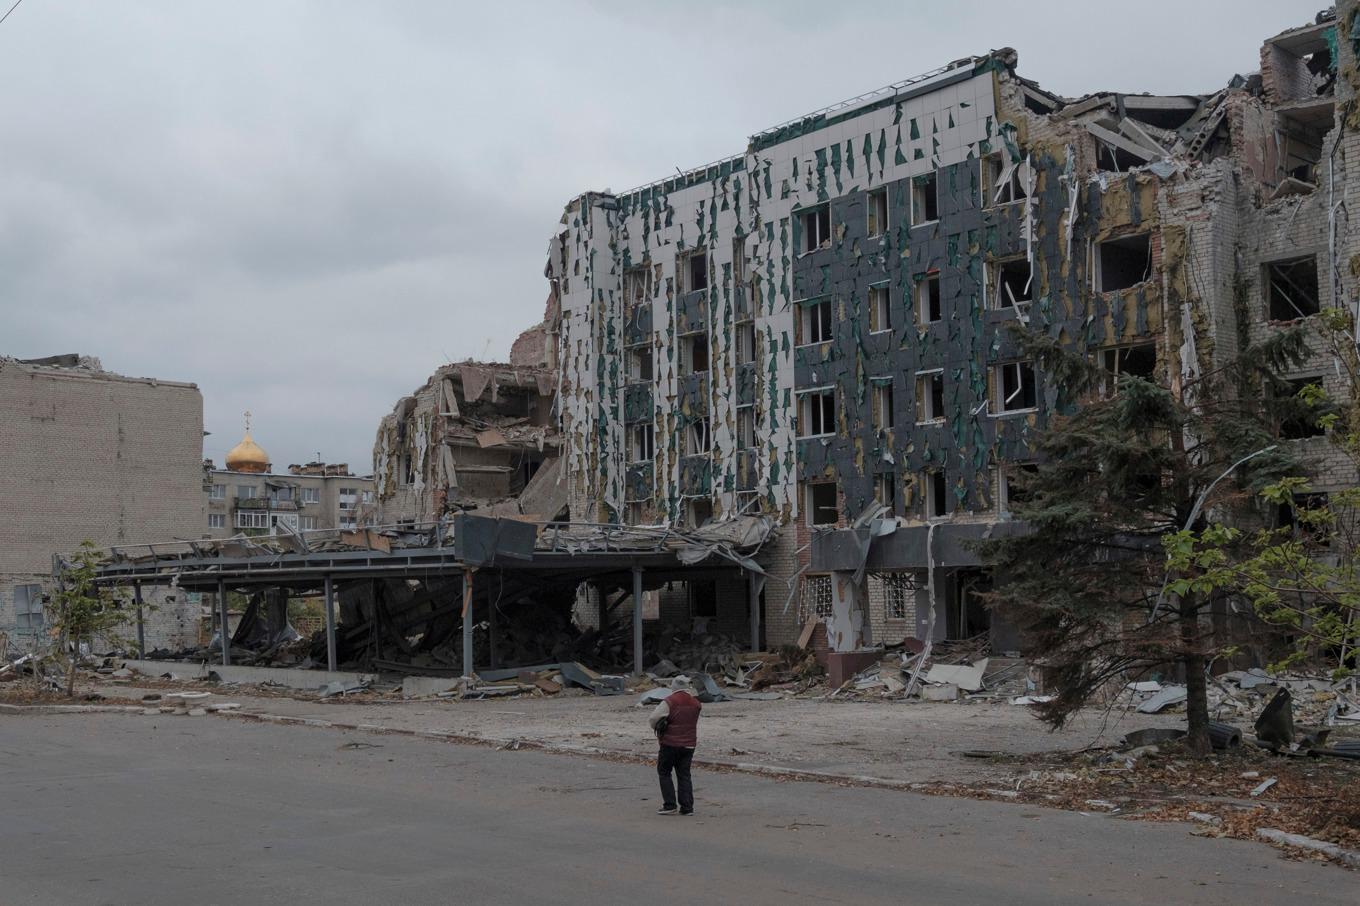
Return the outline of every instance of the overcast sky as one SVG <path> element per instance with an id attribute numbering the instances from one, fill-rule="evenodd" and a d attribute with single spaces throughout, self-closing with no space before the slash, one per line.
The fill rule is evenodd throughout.
<path id="1" fill-rule="evenodd" d="M 1261 39 L 1310 21 L 1323 0 L 928 2 L 647 3 L 637 0 L 525 3 L 129 0 L 25 0 L 0 27 L 0 353 L 27 358 L 73 351 L 98 356 L 110 371 L 198 383 L 205 400 L 205 454 L 219 461 L 241 435 L 243 410 L 254 412 L 255 436 L 278 467 L 320 456 L 368 472 L 376 421 L 443 362 L 471 357 L 504 360 L 517 333 L 543 316 L 545 246 L 567 200 L 587 189 L 624 189 L 743 150 L 746 136 L 779 122 L 960 58 L 1006 45 L 1018 49 L 1020 73 L 1063 95 L 1099 90 L 1199 94 L 1258 68 Z"/>

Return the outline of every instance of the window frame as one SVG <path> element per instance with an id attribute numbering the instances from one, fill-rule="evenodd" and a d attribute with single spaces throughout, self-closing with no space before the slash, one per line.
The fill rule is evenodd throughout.
<path id="1" fill-rule="evenodd" d="M 887 187 L 883 186 L 866 192 L 866 239 L 873 239 L 886 236 L 890 229 Z"/>
<path id="2" fill-rule="evenodd" d="M 895 411 L 894 398 L 895 386 L 894 377 L 890 376 L 873 376 L 868 379 L 871 391 L 871 399 L 872 421 L 874 428 L 880 432 L 895 429 Z M 886 408 L 886 418 L 883 417 Z"/>
<path id="3" fill-rule="evenodd" d="M 923 226 L 939 222 L 940 218 L 939 205 L 939 173 L 938 169 L 933 169 L 928 173 L 918 174 L 910 178 L 911 194 L 911 227 Z M 924 203 L 928 200 L 926 185 L 933 196 L 934 217 L 927 216 L 918 217 L 919 212 L 927 214 L 932 205 Z"/>
<path id="4" fill-rule="evenodd" d="M 639 464 L 650 463 L 655 460 L 655 425 L 651 422 L 643 422 L 629 426 L 626 456 L 628 464 Z M 645 456 L 641 458 L 637 456 L 639 445 L 644 450 Z"/>
<path id="5" fill-rule="evenodd" d="M 833 298 L 829 296 L 817 296 L 793 303 L 797 306 L 796 335 L 796 348 L 805 348 L 831 342 L 834 336 L 834 313 Z M 808 336 L 815 325 L 820 339 L 809 340 Z M 815 318 L 812 312 L 815 308 L 820 312 Z M 819 314 L 825 305 L 825 318 Z M 820 336 L 823 329 L 827 332 L 825 337 Z"/>
<path id="6" fill-rule="evenodd" d="M 937 268 L 924 273 L 921 279 L 915 281 L 914 290 L 917 326 L 925 328 L 943 321 L 942 289 L 940 273 Z M 936 316 L 932 318 L 929 316 L 932 310 Z M 934 291 L 932 295 L 931 289 L 933 285 Z"/>
<path id="7" fill-rule="evenodd" d="M 1036 364 L 1031 360 L 1017 360 L 1011 362 L 997 363 L 993 368 L 992 417 L 1005 417 L 1039 411 L 1039 394 L 1038 371 Z M 1005 393 L 1005 377 L 1006 369 L 1016 367 L 1017 385 L 1016 393 L 1024 393 L 1024 373 L 1020 368 L 1027 367 L 1032 377 L 1033 405 L 1010 408 Z"/>
<path id="8" fill-rule="evenodd" d="M 796 390 L 796 438 L 801 439 L 812 439 L 835 436 L 836 432 L 836 387 L 832 385 Z M 815 396 L 823 400 L 817 408 L 817 419 L 820 427 L 824 429 L 828 427 L 826 423 L 829 417 L 830 430 L 823 430 L 818 433 L 804 433 L 814 420 L 811 399 Z M 805 413 L 805 403 L 809 407 Z"/>
<path id="9" fill-rule="evenodd" d="M 920 585 L 915 575 L 907 571 L 897 571 L 879 573 L 883 597 L 885 622 L 907 622 L 914 619 L 916 604 L 916 595 L 920 589 Z"/>
<path id="10" fill-rule="evenodd" d="M 869 285 L 866 289 L 866 298 L 869 311 L 870 335 L 892 332 L 893 328 L 890 284 L 889 281 L 881 281 Z"/>
<path id="11" fill-rule="evenodd" d="M 1034 302 L 1034 280 L 1033 267 L 1029 259 L 1021 255 L 996 260 L 987 263 L 988 291 L 988 309 L 994 311 L 1013 311 L 1021 313 Z M 1003 295 L 1003 288 L 1009 289 L 1002 278 L 1004 271 L 1009 265 L 1024 264 L 1030 272 L 1021 292 L 1026 294 L 1026 298 L 1016 298 L 1013 293 L 1007 292 Z"/>
<path id="12" fill-rule="evenodd" d="M 798 210 L 794 215 L 800 218 L 803 243 L 803 248 L 799 250 L 798 258 L 823 250 L 832 240 L 833 228 L 830 215 L 830 201 Z M 812 222 L 818 229 L 809 230 L 809 218 L 813 218 Z M 819 237 L 816 243 L 809 242 L 814 234 Z M 821 235 L 824 228 L 826 235 Z"/>
<path id="13" fill-rule="evenodd" d="M 944 368 L 923 369 L 915 373 L 916 391 L 916 425 L 933 425 L 945 422 L 947 418 L 943 412 L 934 413 L 935 400 L 934 379 L 938 376 L 939 384 L 939 408 L 944 409 Z"/>
<path id="14" fill-rule="evenodd" d="M 837 483 L 833 481 L 806 481 L 805 486 L 806 517 L 808 526 L 835 525 L 840 523 L 839 494 Z M 815 502 L 816 489 L 830 489 L 832 504 L 828 506 L 818 506 Z M 819 518 L 819 510 L 829 512 L 833 518 L 825 520 Z"/>
<path id="15" fill-rule="evenodd" d="M 43 600 L 42 584 L 38 583 L 17 583 L 12 586 L 12 596 L 14 603 L 14 622 L 16 634 L 25 635 L 36 635 L 44 631 L 47 625 L 45 607 Z M 22 589 L 24 609 L 20 607 L 20 593 Z"/>
<path id="16" fill-rule="evenodd" d="M 1028 155 L 1011 165 L 1006 160 L 1006 152 L 1000 151 L 982 157 L 983 172 L 982 185 L 982 206 L 985 210 L 1003 207 L 1007 205 L 1024 203 L 1029 197 L 1028 187 L 1030 171 L 1030 160 Z M 1005 176 L 1008 165 L 1011 167 L 1010 177 L 1004 185 L 998 185 Z M 1010 196 L 1004 200 L 999 200 L 1004 193 Z M 1020 192 L 1019 197 L 1014 196 L 1017 188 Z"/>

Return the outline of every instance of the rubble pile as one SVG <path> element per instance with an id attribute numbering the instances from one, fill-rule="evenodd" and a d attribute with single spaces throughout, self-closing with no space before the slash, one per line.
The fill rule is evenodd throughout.
<path id="1" fill-rule="evenodd" d="M 1350 722 L 1360 729 L 1360 696 L 1355 678 L 1334 681 L 1323 676 L 1297 673 L 1271 674 L 1259 667 L 1209 677 L 1208 693 L 1210 716 L 1215 720 L 1230 722 L 1255 716 L 1283 689 L 1289 691 L 1294 718 L 1302 723 L 1329 726 Z M 1185 710 L 1186 690 L 1184 685 L 1146 680 L 1127 684 L 1119 693 L 1126 707 L 1144 713 L 1177 713 Z"/>
<path id="2" fill-rule="evenodd" d="M 928 701 L 992 701 L 1009 700 L 1016 704 L 1029 704 L 1046 700 L 1037 694 L 1038 678 L 1034 671 L 1019 658 L 990 656 L 990 639 L 981 635 L 969 639 L 941 641 L 929 646 L 915 638 L 907 638 L 900 644 L 883 646 L 884 655 L 878 663 L 867 667 L 839 688 L 829 692 L 828 697 L 862 700 L 919 698 Z"/>

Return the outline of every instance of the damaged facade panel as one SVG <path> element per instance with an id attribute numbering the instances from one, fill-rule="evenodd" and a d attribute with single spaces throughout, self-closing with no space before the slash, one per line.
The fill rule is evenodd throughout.
<path id="1" fill-rule="evenodd" d="M 547 274 L 561 302 L 558 356 L 562 378 L 561 417 L 572 509 L 601 521 L 688 524 L 754 510 L 795 526 L 787 549 L 770 550 L 770 574 L 790 584 L 789 601 L 815 600 L 783 621 L 770 614 L 771 641 L 791 641 L 805 615 L 824 620 L 836 648 L 869 644 L 889 605 L 878 588 L 911 588 L 911 607 L 895 592 L 894 614 L 913 613 L 915 635 L 983 633 L 1001 650 L 1021 650 L 1021 634 L 982 604 L 987 578 L 959 541 L 1007 523 L 1011 479 L 1033 463 L 1032 438 L 1077 401 L 1060 399 L 1040 368 L 1025 359 L 1012 328 L 1036 330 L 1099 362 L 1112 375 L 1102 392 L 1116 392 L 1120 375 L 1156 376 L 1177 386 L 1224 362 L 1275 322 L 1308 317 L 1331 304 L 1340 281 L 1355 279 L 1325 198 L 1342 198 L 1336 104 L 1338 61 L 1354 57 L 1349 44 L 1337 50 L 1335 18 L 1327 12 L 1315 23 L 1266 42 L 1261 73 L 1234 77 L 1214 94 L 1164 96 L 1106 93 L 1065 100 L 1018 76 L 1010 49 L 974 58 L 752 136 L 744 153 L 622 194 L 584 194 L 569 205 L 551 246 Z M 857 568 L 826 561 L 810 543 L 813 530 L 854 533 Z"/>

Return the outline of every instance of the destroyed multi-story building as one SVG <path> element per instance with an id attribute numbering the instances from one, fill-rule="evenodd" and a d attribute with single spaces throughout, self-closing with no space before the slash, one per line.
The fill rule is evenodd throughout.
<path id="1" fill-rule="evenodd" d="M 204 486 L 207 497 L 207 519 L 205 537 L 228 538 L 238 534 L 252 535 L 283 530 L 298 532 L 356 529 L 361 524 L 377 522 L 372 476 L 355 476 L 346 464 L 315 462 L 288 465 L 286 472 L 274 472 L 268 454 L 253 439 L 248 428 L 242 440 L 226 454 L 223 469 L 217 469 L 213 460 L 204 460 Z"/>
<path id="2" fill-rule="evenodd" d="M 823 619 L 832 649 L 850 651 L 879 639 L 987 637 L 997 653 L 1023 650 L 1022 631 L 982 602 L 991 581 L 968 542 L 1006 528 L 1015 476 L 1035 461 L 1030 442 L 1056 412 L 1055 388 L 1023 354 L 1010 327 L 1024 324 L 1092 357 L 1111 374 L 1146 374 L 1177 385 L 1227 362 L 1250 341 L 1332 306 L 1355 306 L 1360 239 L 1345 215 L 1360 185 L 1357 121 L 1354 5 L 1266 41 L 1257 74 L 1233 77 L 1215 94 L 1164 96 L 1102 92 L 1073 100 L 1050 93 L 1017 72 L 1017 54 L 1009 48 L 966 59 L 756 133 L 739 154 L 622 193 L 588 192 L 571 201 L 549 246 L 548 276 L 556 302 L 563 460 L 572 518 L 603 523 L 694 525 L 752 511 L 776 516 L 787 528 L 766 551 L 765 643 L 791 642 L 809 616 Z M 1286 424 L 1279 431 L 1310 462 L 1319 490 L 1352 485 L 1358 477 L 1315 425 Z M 748 596 L 736 582 L 701 594 L 720 622 L 741 627 Z M 1339 378 L 1322 355 L 1298 377 L 1336 388 Z"/>
<path id="3" fill-rule="evenodd" d="M 161 539 L 188 539 L 202 536 L 206 520 L 202 465 L 203 399 L 195 384 L 125 376 L 103 370 L 98 359 L 73 354 L 27 360 L 0 357 L 0 491 L 6 518 L 0 521 L 0 636 L 19 649 L 41 644 L 48 628 L 45 607 L 55 589 L 54 556 L 71 554 L 85 539 L 103 547 Z M 198 604 L 176 588 L 147 589 L 144 630 L 147 646 L 182 646 L 198 634 Z"/>
<path id="4" fill-rule="evenodd" d="M 510 363 L 467 362 L 442 365 L 419 390 L 401 399 L 379 425 L 374 450 L 374 479 L 379 523 L 386 525 L 423 525 L 439 522 L 453 512 L 472 511 L 495 516 L 533 516 L 545 522 L 566 515 L 565 484 L 559 479 L 559 438 L 554 415 L 555 377 L 548 321 L 556 316 L 550 298 L 548 316 L 543 323 L 522 333 L 513 346 Z"/>

